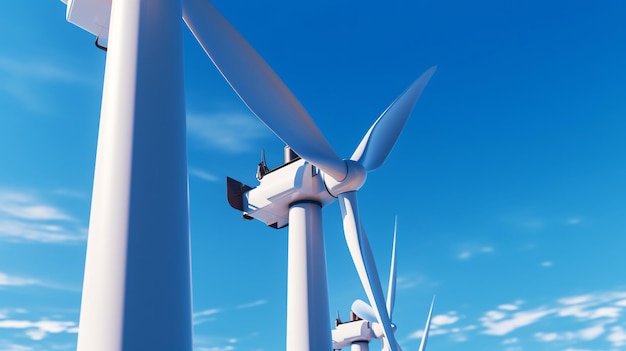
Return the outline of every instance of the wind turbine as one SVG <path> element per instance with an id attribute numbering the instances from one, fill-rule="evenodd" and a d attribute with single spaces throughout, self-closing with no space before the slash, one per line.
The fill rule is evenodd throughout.
<path id="1" fill-rule="evenodd" d="M 333 331 L 333 350 L 340 350 L 344 348 L 350 347 L 351 351 L 369 351 L 369 343 L 375 339 L 383 339 L 383 351 L 389 350 L 388 345 L 385 341 L 383 332 L 381 327 L 376 320 L 373 309 L 366 303 L 361 300 L 355 300 L 352 306 L 351 317 L 350 321 L 342 322 L 338 316 L 336 320 L 335 328 Z M 420 344 L 419 351 L 425 351 L 427 342 L 435 299 L 433 298 Z M 400 349 L 399 344 L 396 348 Z M 395 325 L 393 325 L 394 329 L 395 332 Z"/>
<path id="2" fill-rule="evenodd" d="M 358 213 L 357 192 L 365 182 L 367 173 L 382 165 L 394 145 L 423 89 L 436 68 L 430 68 L 391 104 L 374 123 L 349 159 L 339 158 L 300 103 L 268 65 L 227 20 L 209 2 L 202 0 L 185 0 L 183 14 L 185 20 L 199 42 L 227 81 L 254 114 L 295 152 L 282 167 L 263 174 L 258 187 L 251 187 L 230 179 L 227 186 L 231 205 L 242 211 L 245 218 L 255 218 L 279 229 L 289 224 L 288 264 L 287 350 L 314 350 L 331 349 L 330 330 L 323 325 L 329 320 L 326 269 L 321 211 L 322 207 L 336 200 L 340 202 L 346 240 L 360 278 L 376 316 L 393 351 L 397 349 L 373 256 Z"/>
<path id="3" fill-rule="evenodd" d="M 351 351 L 369 351 L 369 343 L 375 339 L 382 339 L 383 347 L 383 351 L 390 350 L 389 343 L 385 337 L 384 331 L 377 318 L 375 312 L 371 306 L 362 300 L 358 299 L 352 303 L 350 321 L 344 322 L 337 316 L 335 324 L 335 329 L 332 330 L 333 350 L 340 350 L 344 348 L 350 347 Z M 394 228 L 394 234 L 387 297 L 387 310 L 389 314 L 389 318 L 391 321 L 395 301 L 396 279 L 396 255 L 397 219 Z M 433 297 L 423 334 L 420 346 L 419 351 L 424 351 L 426 346 L 435 299 Z M 395 324 L 392 324 L 392 328 L 395 334 L 396 328 Z M 396 349 L 400 349 L 398 344 Z"/>

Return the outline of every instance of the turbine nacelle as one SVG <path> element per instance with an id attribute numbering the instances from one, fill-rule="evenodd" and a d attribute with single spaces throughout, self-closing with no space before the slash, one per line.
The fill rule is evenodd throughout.
<path id="1" fill-rule="evenodd" d="M 297 157 L 274 169 L 263 172 L 262 178 L 257 176 L 260 184 L 256 187 L 247 186 L 231 178 L 227 178 L 227 194 L 229 202 L 232 207 L 241 211 L 244 218 L 249 219 L 257 219 L 277 229 L 287 226 L 289 209 L 292 204 L 305 201 L 317 202 L 322 208 L 334 201 L 339 194 L 357 190 L 364 184 L 367 174 L 365 168 L 357 162 L 346 159 L 347 174 L 343 181 L 338 181 L 303 159 Z M 261 163 L 265 165 L 264 158 Z"/>
<path id="2" fill-rule="evenodd" d="M 372 323 L 366 320 L 357 320 L 339 324 L 332 331 L 332 335 L 333 349 L 338 350 L 349 347 L 352 344 L 360 342 L 369 342 L 377 338 L 376 334 L 372 327 Z"/>
<path id="3" fill-rule="evenodd" d="M 323 206 L 336 200 L 327 190 L 324 184 L 319 170 L 305 160 L 298 158 L 266 173 L 259 181 L 259 185 L 255 187 L 245 185 L 231 178 L 227 178 L 227 195 L 229 203 L 232 207 L 241 211 L 245 219 L 257 219 L 277 229 L 282 228 L 288 225 L 289 209 L 292 204 L 304 201 L 316 202 Z"/>

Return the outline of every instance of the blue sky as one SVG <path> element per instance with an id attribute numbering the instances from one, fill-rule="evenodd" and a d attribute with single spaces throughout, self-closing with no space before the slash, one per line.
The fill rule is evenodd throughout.
<path id="1" fill-rule="evenodd" d="M 375 119 L 406 86 L 431 65 L 439 66 L 391 156 L 360 191 L 360 207 L 380 272 L 388 271 L 394 216 L 398 216 L 398 288 L 394 318 L 403 350 L 416 350 L 432 294 L 438 294 L 429 350 L 577 351 L 626 350 L 626 182 L 626 4 L 621 1 L 483 1 L 468 3 L 445 1 L 333 2 L 324 0 L 305 4 L 283 1 L 249 3 L 215 0 L 216 4 L 292 89 L 339 154 L 347 158 Z M 75 349 L 105 55 L 94 47 L 92 35 L 66 22 L 61 1 L 2 1 L 0 7 L 0 351 Z M 284 350 L 286 317 L 287 231 L 267 228 L 259 222 L 244 221 L 226 202 L 224 178 L 228 175 L 252 185 L 261 148 L 265 148 L 270 167 L 282 161 L 282 144 L 256 120 L 227 85 L 186 29 L 184 35 L 190 183 L 195 337 L 196 351 Z M 343 238 L 339 209 L 335 202 L 324 210 L 331 316 L 337 309 L 346 320 L 352 300 L 365 297 Z"/>

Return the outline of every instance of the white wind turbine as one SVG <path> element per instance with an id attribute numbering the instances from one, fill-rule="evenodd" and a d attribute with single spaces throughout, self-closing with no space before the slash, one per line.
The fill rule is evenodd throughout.
<path id="1" fill-rule="evenodd" d="M 366 303 L 361 300 L 356 300 L 352 305 L 351 321 L 342 322 L 337 317 L 335 328 L 332 332 L 333 338 L 333 350 L 340 350 L 349 347 L 351 351 L 369 351 L 369 343 L 375 339 L 382 339 L 383 343 L 383 351 L 389 350 L 388 344 L 385 340 L 382 328 L 377 322 L 373 309 Z M 426 348 L 434 304 L 436 298 L 433 297 L 420 344 L 419 351 L 424 351 Z M 394 332 L 396 326 L 392 325 Z M 400 350 L 399 344 L 397 347 Z"/>
<path id="2" fill-rule="evenodd" d="M 230 204 L 244 213 L 244 217 L 258 219 L 277 228 L 289 225 L 288 267 L 287 350 L 326 350 L 331 348 L 331 336 L 326 324 L 329 320 L 325 254 L 321 218 L 321 208 L 337 199 L 340 203 L 346 240 L 360 278 L 378 321 L 393 351 L 397 348 L 370 246 L 361 224 L 357 206 L 357 191 L 364 184 L 367 173 L 381 166 L 393 147 L 424 87 L 434 72 L 434 67 L 428 70 L 391 104 L 374 123 L 349 159 L 339 158 L 300 103 L 268 65 L 226 19 L 208 2 L 201 0 L 185 0 L 184 19 L 215 65 L 251 111 L 299 156 L 288 158 L 286 164 L 260 177 L 260 186 L 253 188 L 230 179 L 228 184 Z"/>
<path id="3" fill-rule="evenodd" d="M 389 344 L 386 339 L 382 328 L 372 307 L 364 301 L 358 299 L 353 302 L 351 309 L 351 320 L 343 323 L 338 316 L 336 320 L 335 327 L 332 331 L 333 350 L 340 350 L 349 347 L 351 351 L 369 351 L 369 343 L 375 339 L 381 339 L 383 343 L 383 351 L 389 350 Z M 396 236 L 397 220 L 394 229 L 394 234 L 387 297 L 387 310 L 389 314 L 389 319 L 392 320 L 392 315 L 395 301 L 396 279 Z M 424 351 L 426 346 L 435 299 L 433 296 L 430 308 L 419 349 L 419 351 Z M 396 329 L 396 325 L 392 323 L 392 328 L 395 334 Z M 399 344 L 396 349 L 400 349 Z"/>

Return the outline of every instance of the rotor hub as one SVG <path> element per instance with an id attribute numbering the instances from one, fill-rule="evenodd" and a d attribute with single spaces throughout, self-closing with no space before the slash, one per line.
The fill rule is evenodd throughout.
<path id="1" fill-rule="evenodd" d="M 338 181 L 331 176 L 325 173 L 322 174 L 325 185 L 328 191 L 332 196 L 336 197 L 340 194 L 360 189 L 365 182 L 367 177 L 367 172 L 363 165 L 353 160 L 343 160 L 346 164 L 347 172 L 346 176 L 342 181 Z"/>

